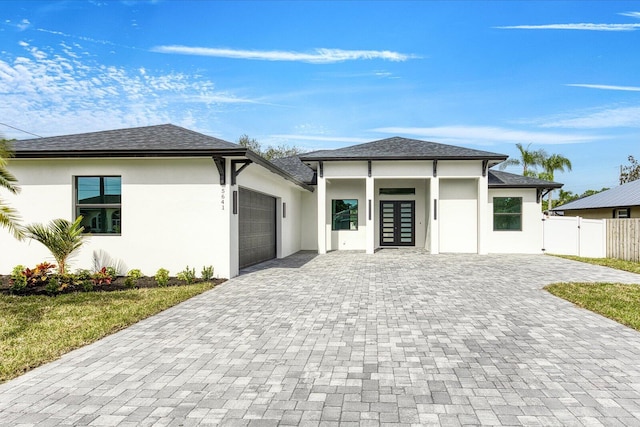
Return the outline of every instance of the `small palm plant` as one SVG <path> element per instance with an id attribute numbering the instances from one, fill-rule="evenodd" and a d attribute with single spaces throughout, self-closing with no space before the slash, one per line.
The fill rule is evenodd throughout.
<path id="1" fill-rule="evenodd" d="M 59 274 L 65 274 L 67 261 L 82 245 L 87 234 L 83 234 L 84 228 L 81 224 L 83 217 L 80 216 L 73 222 L 63 219 L 56 219 L 51 221 L 48 225 L 38 224 L 32 224 L 25 227 L 27 237 L 43 244 L 51 253 L 57 263 Z"/>

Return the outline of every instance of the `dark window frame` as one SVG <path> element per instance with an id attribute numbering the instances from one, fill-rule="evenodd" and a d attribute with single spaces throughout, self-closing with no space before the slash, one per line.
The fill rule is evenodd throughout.
<path id="1" fill-rule="evenodd" d="M 501 197 L 495 196 L 497 197 L 493 197 L 493 231 L 515 231 L 515 232 L 523 230 L 523 198 L 516 196 L 507 196 Z M 519 200 L 519 212 L 503 212 L 497 211 L 500 205 L 497 201 L 501 199 L 514 199 Z M 499 218 L 518 218 L 519 227 L 517 228 L 497 227 L 501 221 L 495 221 Z"/>
<path id="2" fill-rule="evenodd" d="M 111 221 L 112 221 L 110 228 L 105 224 L 101 224 L 98 220 L 100 216 L 89 218 L 85 217 L 82 225 L 85 226 L 85 233 L 90 233 L 94 235 L 111 236 L 120 236 L 122 233 L 122 175 L 79 175 L 74 177 L 74 219 L 81 215 L 81 210 L 100 210 L 100 215 L 106 217 L 107 210 L 112 211 Z M 80 180 L 89 178 L 99 180 L 99 193 L 97 197 L 103 199 L 98 202 L 82 203 L 82 199 L 80 199 Z M 119 179 L 119 194 L 110 194 L 106 193 L 107 184 L 105 182 L 105 178 L 115 178 Z M 118 196 L 120 203 L 108 203 L 104 198 L 107 196 Z M 111 229 L 115 231 L 101 231 L 105 229 Z M 86 226 L 91 225 L 90 229 Z M 113 223 L 117 220 L 117 224 Z M 114 219 L 115 215 L 118 218 Z M 96 228 L 101 230 L 96 231 Z"/>
<path id="3" fill-rule="evenodd" d="M 359 201 L 358 199 L 352 199 L 343 198 L 339 199 L 332 199 L 331 206 L 331 225 L 332 231 L 357 231 L 359 227 L 359 223 L 358 219 L 359 211 L 358 209 Z M 341 202 L 344 204 L 349 206 L 348 210 L 348 214 L 346 214 L 344 209 L 336 213 L 337 202 Z M 338 222 L 336 219 L 336 215 L 340 215 L 343 216 L 348 215 L 348 221 L 342 220 Z M 338 224 L 344 224 L 344 223 L 348 224 L 348 228 L 337 228 Z M 355 228 L 351 228 L 353 222 L 355 224 Z M 355 206 L 350 206 L 354 204 L 349 202 L 355 202 Z"/>

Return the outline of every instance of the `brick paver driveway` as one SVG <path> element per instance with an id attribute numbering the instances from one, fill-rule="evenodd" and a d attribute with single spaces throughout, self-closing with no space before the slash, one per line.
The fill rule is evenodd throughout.
<path id="1" fill-rule="evenodd" d="M 0 420 L 1 424 L 136 425 L 375 425 L 390 424 L 439 425 L 640 425 L 640 333 L 565 302 L 540 289 L 548 282 L 574 280 L 640 282 L 640 276 L 544 256 L 485 256 L 429 255 L 418 251 L 386 250 L 373 255 L 346 252 L 317 256 L 302 253 L 247 273 L 207 293 L 0 386 Z"/>

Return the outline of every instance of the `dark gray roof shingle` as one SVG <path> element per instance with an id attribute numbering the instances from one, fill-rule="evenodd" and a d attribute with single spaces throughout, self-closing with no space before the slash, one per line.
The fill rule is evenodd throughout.
<path id="1" fill-rule="evenodd" d="M 300 160 L 299 156 L 290 156 L 290 157 L 275 159 L 271 160 L 272 163 L 281 169 L 285 171 L 299 180 L 306 183 L 312 183 L 315 175 L 314 171 L 308 166 Z"/>
<path id="2" fill-rule="evenodd" d="M 312 160 L 383 159 L 393 160 L 424 159 L 482 159 L 505 160 L 508 156 L 501 154 L 454 146 L 432 142 L 398 137 L 392 137 L 385 139 L 371 142 L 333 150 L 323 150 L 299 155 L 303 161 Z"/>
<path id="3" fill-rule="evenodd" d="M 112 150 L 117 151 L 166 150 L 180 151 L 201 150 L 240 149 L 239 145 L 170 124 L 113 130 L 14 141 L 14 149 L 18 158 L 22 152 L 87 152 L 94 151 L 99 152 Z"/>
<path id="4" fill-rule="evenodd" d="M 579 199 L 553 209 L 555 211 L 561 211 L 581 209 L 613 208 L 622 207 L 640 206 L 640 180 L 636 180 L 610 189 L 603 192 Z"/>
<path id="5" fill-rule="evenodd" d="M 502 187 L 507 188 L 561 188 L 563 184 L 555 182 L 543 180 L 537 178 L 524 176 L 501 171 L 493 170 L 490 169 L 488 175 L 488 184 L 490 188 L 498 188 Z"/>

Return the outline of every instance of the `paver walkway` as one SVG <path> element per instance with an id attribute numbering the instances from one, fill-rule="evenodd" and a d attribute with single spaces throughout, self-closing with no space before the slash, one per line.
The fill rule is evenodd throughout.
<path id="1" fill-rule="evenodd" d="M 640 333 L 554 297 L 540 288 L 550 281 L 607 281 L 640 282 L 640 276 L 545 256 L 430 255 L 412 250 L 383 250 L 374 255 L 346 252 L 317 256 L 305 252 L 252 270 L 224 285 L 0 386 L 0 424 L 5 425 L 166 425 L 185 426 L 203 424 L 264 426 L 287 425 L 559 425 L 640 425 Z"/>

